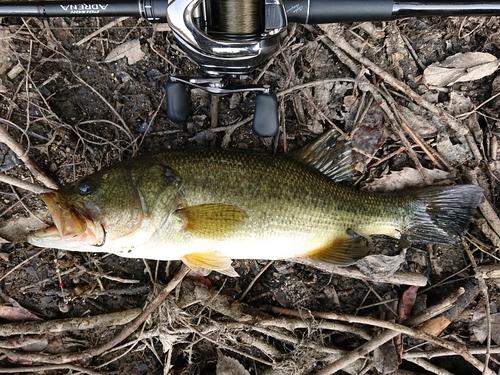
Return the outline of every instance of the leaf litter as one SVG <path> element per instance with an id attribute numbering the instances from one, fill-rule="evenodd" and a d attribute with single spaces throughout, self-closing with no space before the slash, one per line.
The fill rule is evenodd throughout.
<path id="1" fill-rule="evenodd" d="M 465 239 L 479 267 L 488 265 L 496 270 L 499 228 L 497 214 L 498 104 L 485 102 L 499 91 L 491 87 L 498 64 L 498 45 L 480 42 L 496 36 L 499 20 L 490 18 L 400 20 L 389 23 L 292 27 L 282 51 L 249 77 L 270 85 L 278 94 L 284 131 L 272 140 L 261 140 L 249 130 L 254 98 L 252 94 L 218 99 L 216 107 L 212 98 L 190 89 L 192 115 L 186 124 L 174 124 L 165 117 L 163 86 L 169 74 L 191 74 L 197 68 L 177 47 L 170 32 L 157 30 L 145 22 L 126 18 L 103 28 L 98 19 L 4 20 L 0 46 L 7 70 L 16 74 L 2 75 L 1 127 L 16 141 L 18 150 L 2 138 L 0 186 L 0 236 L 7 241 L 15 228 L 20 235 L 31 229 L 33 216 L 45 221 L 43 204 L 32 191 L 53 179 L 60 185 L 137 154 L 173 147 L 232 147 L 268 152 L 289 152 L 307 143 L 316 134 L 336 126 L 354 141 L 359 156 L 355 186 L 383 192 L 429 184 L 481 183 L 487 197 Z M 295 374 L 344 372 L 350 374 L 414 369 L 415 364 L 433 373 L 482 374 L 487 348 L 491 354 L 484 373 L 498 372 L 498 287 L 494 278 L 485 279 L 490 301 L 490 320 L 478 294 L 474 271 L 461 246 L 406 246 L 381 237 L 372 259 L 367 258 L 359 268 L 336 269 L 291 262 L 275 262 L 238 260 L 234 265 L 242 276 L 238 280 L 211 273 L 207 283 L 185 278 L 172 293 L 162 288 L 174 275 L 181 280 L 180 264 L 31 248 L 22 242 L 2 243 L 0 262 L 2 308 L 19 313 L 21 308 L 34 312 L 45 321 L 32 323 L 38 337 L 10 333 L 1 351 L 0 367 L 51 368 L 53 373 L 72 371 L 187 374 L 192 373 Z M 109 328 L 109 313 L 134 311 L 157 305 L 140 323 L 121 322 Z M 393 315 L 397 301 L 408 310 L 419 295 L 424 300 L 422 330 L 410 322 L 412 314 Z M 94 321 L 91 329 L 76 329 L 73 323 L 82 316 Z M 65 328 L 45 337 L 50 322 Z M 3 319 L 0 330 L 14 327 Z M 154 128 L 142 130 L 154 117 Z M 157 294 L 167 298 L 155 305 Z M 396 346 L 391 340 L 400 335 Z"/>

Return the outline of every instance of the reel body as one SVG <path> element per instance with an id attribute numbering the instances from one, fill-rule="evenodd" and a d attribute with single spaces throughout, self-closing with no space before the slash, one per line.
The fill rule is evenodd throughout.
<path id="1" fill-rule="evenodd" d="M 286 29 L 287 22 L 284 5 L 278 0 L 257 0 L 174 0 L 167 6 L 167 19 L 176 38 L 186 53 L 210 76 L 243 75 L 247 74 L 266 59 L 279 48 L 281 36 Z"/>
<path id="2" fill-rule="evenodd" d="M 178 42 L 191 59 L 197 63 L 208 76 L 204 78 L 189 78 L 171 77 L 166 87 L 167 97 L 167 115 L 174 122 L 185 122 L 189 114 L 185 102 L 187 97 L 181 83 L 204 89 L 214 95 L 226 95 L 243 91 L 258 91 L 253 126 L 254 131 L 261 136 L 272 136 L 277 133 L 279 126 L 276 96 L 270 92 L 269 88 L 251 86 L 235 87 L 230 84 L 230 76 L 242 77 L 246 75 L 277 51 L 287 25 L 287 20 L 284 6 L 280 0 L 174 0 L 167 6 L 167 19 Z M 274 116 L 261 116 L 272 112 L 277 112 Z"/>

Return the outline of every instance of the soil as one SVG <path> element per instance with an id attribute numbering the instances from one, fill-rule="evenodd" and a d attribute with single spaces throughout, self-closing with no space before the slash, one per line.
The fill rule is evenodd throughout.
<path id="1" fill-rule="evenodd" d="M 416 185 L 446 183 L 475 183 L 483 187 L 490 211 L 478 211 L 463 242 L 455 245 L 412 245 L 402 254 L 399 241 L 377 236 L 375 253 L 401 257 L 401 263 L 386 272 L 415 273 L 428 277 L 428 284 L 419 288 L 413 313 L 435 304 L 463 287 L 472 294 L 439 335 L 450 343 L 484 351 L 491 339 L 492 355 L 476 355 L 496 373 L 500 368 L 496 345 L 499 336 L 496 311 L 500 308 L 497 279 L 480 277 L 478 267 L 497 263 L 500 229 L 497 224 L 499 110 L 497 73 L 442 87 L 433 87 L 423 81 L 423 69 L 458 53 L 479 52 L 500 56 L 499 19 L 495 17 L 438 17 L 377 23 L 343 24 L 330 27 L 291 25 L 280 50 L 242 82 L 269 86 L 278 94 L 281 131 L 273 138 L 260 138 L 251 130 L 255 93 L 216 97 L 198 89 L 188 88 L 190 115 L 187 122 L 179 125 L 167 119 L 164 87 L 170 75 L 201 76 L 200 69 L 182 52 L 170 31 L 130 17 L 81 44 L 82 39 L 115 19 L 107 18 L 2 19 L 3 58 L 0 73 L 0 124 L 27 152 L 28 157 L 48 176 L 61 186 L 132 156 L 178 147 L 219 147 L 245 149 L 268 153 L 291 152 L 333 126 L 350 136 L 357 153 L 357 174 L 351 183 L 357 189 L 390 190 L 389 183 Z M 156 312 L 124 341 L 102 354 L 64 363 L 65 355 L 98 347 L 123 331 L 123 326 L 45 332 L 0 338 L 0 368 L 20 368 L 33 373 L 168 374 L 316 374 L 337 359 L 332 350 L 353 351 L 383 329 L 376 324 L 352 324 L 346 330 L 322 327 L 329 318 L 314 317 L 313 311 L 348 314 L 391 322 L 403 320 L 396 305 L 413 305 L 403 293 L 410 287 L 368 274 L 368 281 L 289 261 L 275 261 L 259 276 L 268 261 L 239 260 L 232 263 L 241 277 L 233 279 L 214 272 L 206 277 L 186 279 Z M 99 254 L 35 248 L 23 242 L 5 242 L 0 244 L 0 291 L 4 307 L 15 308 L 13 317 L 0 312 L 1 327 L 15 320 L 33 319 L 22 316 L 27 309 L 42 321 L 98 315 L 144 307 L 181 267 L 180 262 L 160 262 Z M 400 365 L 397 359 L 398 344 L 385 344 L 355 362 L 356 367 L 343 367 L 340 373 L 436 373 L 473 374 L 482 372 L 460 356 L 436 357 L 419 366 L 406 352 L 428 354 L 441 348 L 416 336 L 402 335 L 405 355 Z M 14 222 L 16 227 L 41 226 L 51 221 L 37 193 L 0 182 L 0 228 Z M 0 169 L 4 175 L 43 185 L 5 143 L 0 143 Z M 111 50 L 130 40 L 138 40 L 144 57 L 132 65 L 125 58 L 104 62 Z M 444 115 L 440 118 L 396 83 L 405 83 L 414 94 Z M 341 51 L 344 42 L 368 61 Z M 258 320 L 275 321 L 273 328 L 257 324 Z M 392 120 L 384 109 L 384 104 L 397 115 Z M 443 119 L 455 118 L 459 131 Z M 366 77 L 374 92 L 363 86 L 362 77 Z M 413 137 L 404 126 L 405 121 L 417 133 Z M 433 151 L 430 156 L 417 139 Z M 373 69 L 380 67 L 392 80 Z M 36 360 L 25 353 L 40 353 Z M 353 328 L 363 328 L 365 335 L 355 332 Z M 268 306 L 286 308 L 280 313 Z"/>

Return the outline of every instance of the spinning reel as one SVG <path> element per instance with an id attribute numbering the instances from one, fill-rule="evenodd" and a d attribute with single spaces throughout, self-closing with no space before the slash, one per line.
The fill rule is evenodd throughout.
<path id="1" fill-rule="evenodd" d="M 243 78 L 278 50 L 288 22 L 308 24 L 367 21 L 382 21 L 405 17 L 432 16 L 500 15 L 500 1 L 476 0 L 450 2 L 443 0 L 283 0 L 91 0 L 84 3 L 73 0 L 63 1 L 48 1 L 39 2 L 27 1 L 0 2 L 0 17 L 99 17 L 122 16 L 144 17 L 151 22 L 168 22 L 178 43 L 190 58 L 200 66 L 206 75 L 205 77 L 189 77 L 171 76 L 166 86 L 167 102 L 167 115 L 172 121 L 180 123 L 187 121 L 189 113 L 186 85 L 203 89 L 214 95 L 227 95 L 238 92 L 255 91 L 256 95 L 253 129 L 258 135 L 266 137 L 275 135 L 279 131 L 278 106 L 276 97 L 267 86 L 237 86 L 231 83 L 231 77 Z"/>

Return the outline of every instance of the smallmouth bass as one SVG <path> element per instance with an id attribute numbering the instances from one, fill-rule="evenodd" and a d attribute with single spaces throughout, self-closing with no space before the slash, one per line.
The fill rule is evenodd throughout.
<path id="1" fill-rule="evenodd" d="M 33 245 L 74 251 L 107 252 L 127 257 L 161 260 L 180 260 L 193 269 L 205 268 L 233 276 L 237 276 L 230 259 L 283 259 L 301 257 L 342 265 L 352 264 L 369 253 L 373 245 L 369 235 L 380 234 L 419 243 L 453 244 L 466 232 L 469 221 L 482 197 L 482 189 L 475 185 L 437 186 L 390 194 L 375 194 L 356 190 L 337 184 L 353 174 L 350 144 L 338 141 L 338 133 L 328 131 L 294 153 L 274 156 L 248 152 L 217 149 L 179 149 L 133 158 L 102 170 L 59 190 L 41 195 L 54 221 L 54 226 L 31 233 L 26 239 Z"/>

